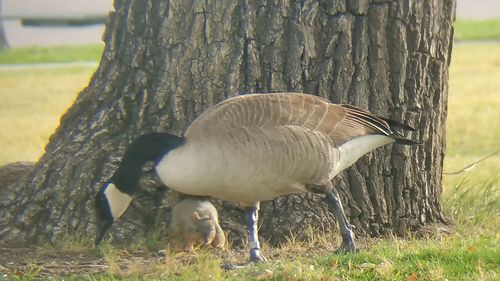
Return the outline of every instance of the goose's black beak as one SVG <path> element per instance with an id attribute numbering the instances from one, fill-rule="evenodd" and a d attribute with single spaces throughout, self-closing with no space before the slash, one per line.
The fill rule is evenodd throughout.
<path id="1" fill-rule="evenodd" d="M 111 226 L 113 222 L 113 221 L 106 220 L 104 221 L 100 221 L 97 226 L 96 233 L 95 247 L 98 247 L 99 245 L 102 241 L 105 235 Z"/>
<path id="2" fill-rule="evenodd" d="M 96 235 L 95 246 L 97 247 L 102 241 L 105 235 L 113 223 L 114 221 L 108 201 L 108 200 L 105 194 L 105 191 L 107 187 L 106 183 L 98 192 L 95 198 L 96 224 Z"/>

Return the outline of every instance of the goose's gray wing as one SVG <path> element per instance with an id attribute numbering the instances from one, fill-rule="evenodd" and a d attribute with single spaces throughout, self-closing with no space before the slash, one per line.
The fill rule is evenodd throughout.
<path id="1" fill-rule="evenodd" d="M 237 133 L 241 128 L 271 128 L 283 126 L 293 126 L 299 129 L 303 128 L 320 133 L 330 138 L 337 147 L 344 143 L 357 137 L 372 134 L 392 135 L 392 131 L 386 121 L 370 113 L 350 105 L 336 105 L 323 98 L 311 95 L 298 93 L 273 93 L 271 94 L 254 94 L 238 96 L 227 100 L 211 108 L 197 118 L 188 129 L 185 134 L 187 138 L 203 138 L 225 134 L 229 132 Z"/>

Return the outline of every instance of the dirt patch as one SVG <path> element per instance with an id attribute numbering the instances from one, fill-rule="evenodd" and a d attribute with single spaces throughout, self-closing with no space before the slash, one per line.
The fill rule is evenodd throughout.
<path id="1" fill-rule="evenodd" d="M 194 252 L 183 252 L 178 249 L 173 249 L 167 252 L 166 256 L 155 251 L 120 249 L 111 248 L 111 254 L 103 254 L 107 250 L 90 248 L 82 248 L 78 250 L 57 249 L 45 247 L 10 248 L 5 246 L 0 246 L 0 279 L 14 277 L 31 279 L 35 278 L 72 277 L 102 274 L 111 274 L 122 277 L 133 276 L 164 276 L 179 275 L 188 266 L 210 262 L 216 266 L 219 261 L 222 268 L 232 265 L 241 266 L 248 263 L 249 255 L 247 248 L 227 250 L 222 250 L 209 247 L 196 248 Z M 290 241 L 278 248 L 263 246 L 263 254 L 271 261 L 278 261 L 293 260 L 299 257 L 325 256 L 333 253 L 340 242 L 338 237 L 332 240 L 333 236 L 318 236 L 319 238 L 311 242 Z M 357 245 L 361 250 L 365 249 L 368 241 L 364 239 L 357 239 Z"/>
<path id="2" fill-rule="evenodd" d="M 46 278 L 72 276 L 81 276 L 111 273 L 118 276 L 127 276 L 156 274 L 173 270 L 180 273 L 184 266 L 191 265 L 197 262 L 202 255 L 218 258 L 222 261 L 221 266 L 234 265 L 241 266 L 246 264 L 248 260 L 248 253 L 246 249 L 234 250 L 199 249 L 194 252 L 177 252 L 170 254 L 170 258 L 166 258 L 161 254 L 153 252 L 120 250 L 110 259 L 103 258 L 96 250 L 84 250 L 77 252 L 66 252 L 59 250 L 49 251 L 37 248 L 12 248 L 0 247 L 0 279 L 13 277 L 26 278 Z M 311 256 L 330 253 L 331 249 L 308 248 L 300 247 L 294 250 L 287 249 L 283 250 L 272 248 L 265 248 L 264 253 L 269 260 L 277 260 L 292 259 L 297 255 L 304 254 L 304 250 Z M 172 261 L 176 264 L 172 268 Z"/>
<path id="3" fill-rule="evenodd" d="M 117 252 L 112 258 L 107 260 L 100 255 L 97 250 L 84 250 L 77 252 L 73 251 L 55 250 L 47 250 L 36 248 L 10 248 L 0 247 L 0 279 L 17 276 L 21 278 L 26 277 L 50 277 L 79 276 L 110 273 L 121 275 L 142 274 L 147 269 L 156 269 L 162 266 L 166 261 L 165 257 L 157 253 L 144 251 L 138 251 L 116 250 Z"/>
<path id="4" fill-rule="evenodd" d="M 111 273 L 120 276 L 140 275 L 153 274 L 156 272 L 166 271 L 168 260 L 164 255 L 154 252 L 144 251 L 114 250 L 116 251 L 111 258 L 103 258 L 101 254 L 96 250 L 67 251 L 61 250 L 48 250 L 37 248 L 16 248 L 0 247 L 0 279 L 13 277 L 26 278 L 32 278 L 76 276 L 80 276 Z M 236 261 L 245 261 L 248 259 L 246 251 L 241 250 L 227 251 L 229 250 L 202 249 L 201 251 L 205 253 L 207 252 L 224 261 L 223 263 L 240 264 Z M 197 259 L 199 252 L 177 252 L 170 254 L 170 260 L 174 260 L 177 265 L 188 264 L 193 264 Z M 179 270 L 180 266 L 175 268 Z"/>

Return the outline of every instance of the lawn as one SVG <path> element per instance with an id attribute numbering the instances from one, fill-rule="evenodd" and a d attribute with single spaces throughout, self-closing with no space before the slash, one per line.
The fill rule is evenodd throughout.
<path id="1" fill-rule="evenodd" d="M 102 43 L 97 45 L 68 46 L 48 47 L 28 47 L 0 50 L 0 64 L 18 64 L 41 63 L 52 63 L 75 62 L 84 62 L 89 61 L 94 62 L 99 61 L 104 47 Z"/>
<path id="2" fill-rule="evenodd" d="M 146 266 L 140 262 L 131 262 L 125 267 L 119 263 L 130 259 L 146 245 L 136 245 L 130 249 L 118 249 L 107 245 L 98 250 L 92 249 L 88 240 L 62 241 L 55 249 L 51 247 L 36 249 L 41 256 L 30 259 L 19 276 L 10 276 L 13 280 L 34 277 L 45 271 L 41 262 L 44 253 L 49 252 L 51 256 L 87 256 L 91 259 L 101 259 L 107 270 L 106 274 L 89 272 L 65 277 L 64 280 L 115 280 L 125 277 L 132 280 L 140 280 L 143 275 L 171 280 L 204 280 L 208 278 L 214 280 L 434 280 L 498 280 L 500 276 L 500 188 L 500 177 L 498 171 L 500 164 L 500 153 L 479 163 L 472 169 L 460 174 L 444 176 L 443 206 L 447 214 L 453 217 L 456 223 L 452 233 L 427 239 L 401 239 L 396 237 L 380 240 L 362 240 L 360 253 L 345 255 L 335 255 L 330 252 L 339 242 L 329 234 L 311 234 L 309 241 L 301 242 L 291 240 L 277 249 L 264 246 L 264 254 L 271 258 L 271 262 L 240 270 L 224 271 L 220 268 L 220 255 L 203 249 L 195 250 L 196 254 L 176 255 L 171 253 L 166 261 L 156 257 L 154 253 L 143 254 L 153 257 L 153 262 Z M 41 155 L 51 133 L 57 127 L 59 117 L 71 104 L 77 95 L 87 84 L 96 66 L 72 66 L 61 68 L 54 67 L 45 69 L 25 68 L 0 69 L 0 125 L 4 132 L 0 140 L 0 164 L 23 160 L 35 161 Z M 445 171 L 452 172 L 500 149 L 500 43 L 477 44 L 469 43 L 454 45 L 452 63 L 450 71 L 449 109 L 447 132 L 447 154 L 445 160 Z M 246 259 L 246 252 L 240 254 L 241 259 Z M 92 57 L 100 57 L 98 50 Z M 23 63 L 33 61 L 27 58 Z"/>
<path id="3" fill-rule="evenodd" d="M 494 19 L 474 20 L 462 19 L 458 19 L 455 23 L 455 39 L 460 40 L 500 40 L 500 18 L 492 18 Z"/>
<path id="4" fill-rule="evenodd" d="M 0 125 L 3 134 L 0 140 L 0 165 L 17 161 L 36 161 L 42 154 L 50 136 L 59 124 L 59 118 L 72 103 L 79 91 L 86 87 L 92 74 L 97 66 L 74 66 L 76 67 L 34 68 L 0 68 Z"/>
<path id="5" fill-rule="evenodd" d="M 17 161 L 36 161 L 41 155 L 50 136 L 58 125 L 59 118 L 72 103 L 76 96 L 88 83 L 97 66 L 104 46 L 100 45 L 69 46 L 51 47 L 29 47 L 0 50 L 0 120 L 3 135 L 0 139 L 0 146 L 4 148 L 0 154 L 0 165 Z M 50 65 L 40 65 L 34 68 L 26 64 L 45 63 Z M 59 63 L 64 65 L 53 65 Z"/>

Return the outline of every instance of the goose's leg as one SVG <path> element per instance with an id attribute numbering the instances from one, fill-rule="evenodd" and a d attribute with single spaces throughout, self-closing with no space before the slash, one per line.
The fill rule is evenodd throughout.
<path id="1" fill-rule="evenodd" d="M 327 197 L 329 205 L 333 210 L 334 215 L 337 219 L 342 237 L 342 243 L 337 252 L 345 253 L 350 252 L 354 252 L 357 250 L 354 241 L 354 234 L 352 230 L 355 226 L 350 225 L 347 219 L 338 193 L 336 189 L 330 183 L 324 191 Z"/>
<path id="2" fill-rule="evenodd" d="M 248 207 L 244 208 L 245 210 L 245 214 L 247 218 L 249 225 L 250 239 L 249 243 L 250 249 L 250 256 L 251 262 L 263 262 L 267 260 L 261 253 L 260 249 L 260 245 L 258 237 L 258 213 L 260 204 L 258 203 L 252 207 Z"/>

